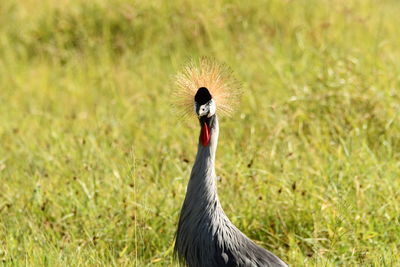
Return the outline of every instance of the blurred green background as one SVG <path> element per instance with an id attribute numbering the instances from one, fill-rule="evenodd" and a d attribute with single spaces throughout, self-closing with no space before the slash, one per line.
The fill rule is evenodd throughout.
<path id="1" fill-rule="evenodd" d="M 218 188 L 222 204 L 227 214 L 240 229 L 259 244 L 275 253 L 292 266 L 396 266 L 400 264 L 400 127 L 399 123 L 400 51 L 400 2 L 395 0 L 341 0 L 167 1 L 85 0 L 67 1 L 2 0 L 0 9 L 0 264 L 9 266 L 175 266 L 172 253 L 174 233 L 195 153 L 199 129 L 195 118 L 184 120 L 174 114 L 171 107 L 174 75 L 190 58 L 209 56 L 230 66 L 243 86 L 243 95 L 240 107 L 232 117 L 222 119 L 217 161 Z"/>

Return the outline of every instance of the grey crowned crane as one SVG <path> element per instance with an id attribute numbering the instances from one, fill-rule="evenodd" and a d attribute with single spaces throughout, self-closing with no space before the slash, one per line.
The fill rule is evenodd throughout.
<path id="1" fill-rule="evenodd" d="M 184 202 L 181 211 L 176 236 L 174 252 L 185 266 L 195 267 L 241 266 L 245 267 L 274 266 L 288 266 L 282 260 L 272 253 L 257 245 L 232 224 L 224 212 L 219 201 L 217 192 L 215 166 L 215 160 L 219 131 L 217 112 L 224 114 L 231 112 L 238 99 L 239 94 L 237 84 L 229 74 L 227 68 L 208 59 L 203 58 L 185 68 L 183 72 L 177 75 L 177 96 L 179 100 L 177 106 L 182 107 L 185 113 L 193 112 L 193 107 L 201 128 L 196 159 L 190 177 Z"/>

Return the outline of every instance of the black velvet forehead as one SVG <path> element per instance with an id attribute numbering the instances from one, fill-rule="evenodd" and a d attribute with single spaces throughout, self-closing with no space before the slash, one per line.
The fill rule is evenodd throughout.
<path id="1" fill-rule="evenodd" d="M 206 87 L 203 87 L 199 88 L 195 96 L 195 102 L 201 105 L 205 104 L 212 99 L 212 97 L 209 91 Z"/>

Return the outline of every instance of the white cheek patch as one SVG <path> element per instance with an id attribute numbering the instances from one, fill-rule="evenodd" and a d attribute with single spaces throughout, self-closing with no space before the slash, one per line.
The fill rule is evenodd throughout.
<path id="1" fill-rule="evenodd" d="M 197 105 L 195 102 L 194 107 L 194 112 L 200 117 L 207 115 L 208 118 L 216 114 L 216 105 L 214 100 L 212 98 L 210 101 L 205 104 L 198 107 L 198 111 L 197 109 Z"/>
<path id="2" fill-rule="evenodd" d="M 208 117 L 210 117 L 214 115 L 215 115 L 216 111 L 216 105 L 214 100 L 212 100 L 214 99 L 210 100 L 209 105 L 209 110 Z"/>
<path id="3" fill-rule="evenodd" d="M 201 117 L 205 115 L 209 112 L 209 108 L 207 104 L 203 104 L 205 105 L 201 105 L 198 110 L 198 116 Z M 195 113 L 196 111 L 196 106 L 195 108 Z"/>

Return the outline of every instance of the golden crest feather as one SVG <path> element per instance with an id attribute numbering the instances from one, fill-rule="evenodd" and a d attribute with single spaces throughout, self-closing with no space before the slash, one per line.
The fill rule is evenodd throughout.
<path id="1" fill-rule="evenodd" d="M 239 102 L 241 92 L 239 84 L 232 74 L 232 72 L 226 65 L 220 64 L 213 60 L 203 57 L 196 61 L 192 60 L 187 66 L 183 68 L 182 72 L 178 73 L 175 78 L 177 89 L 174 94 L 175 106 L 184 117 L 194 113 L 194 97 L 198 89 L 205 86 L 209 91 L 216 104 L 218 116 L 230 116 Z"/>

